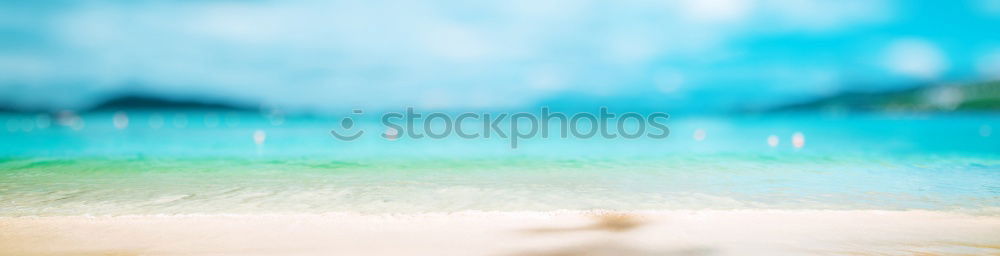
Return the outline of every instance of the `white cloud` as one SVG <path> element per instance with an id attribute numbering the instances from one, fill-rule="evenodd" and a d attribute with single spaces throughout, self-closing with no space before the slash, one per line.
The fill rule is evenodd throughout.
<path id="1" fill-rule="evenodd" d="M 46 76 L 48 71 L 52 69 L 53 64 L 48 59 L 27 55 L 22 55 L 7 55 L 0 58 L 0 68 L 5 74 L 0 80 L 6 82 L 16 82 L 30 84 L 43 80 Z"/>
<path id="2" fill-rule="evenodd" d="M 606 58 L 616 63 L 627 64 L 632 64 L 641 63 L 652 59 L 663 46 L 658 45 L 662 43 L 655 39 L 649 37 L 649 31 L 643 32 L 614 33 L 608 38 L 607 47 L 605 50 Z"/>
<path id="3" fill-rule="evenodd" d="M 752 13 L 754 5 L 753 0 L 684 0 L 679 2 L 680 13 L 686 18 L 693 22 L 706 23 L 735 23 L 743 21 L 749 17 Z"/>
<path id="4" fill-rule="evenodd" d="M 922 79 L 933 79 L 938 77 L 947 67 L 947 62 L 946 57 L 942 51 L 931 42 L 920 39 L 898 39 L 890 44 L 887 49 L 884 56 L 884 62 L 887 68 L 895 72 L 900 74 Z"/>
<path id="5" fill-rule="evenodd" d="M 454 24 L 449 25 L 441 25 L 421 34 L 421 40 L 428 52 L 437 56 L 459 61 L 476 61 L 497 50 L 491 48 L 489 43 L 479 31 Z"/>
<path id="6" fill-rule="evenodd" d="M 826 31 L 845 27 L 850 25 L 880 22 L 891 19 L 894 13 L 894 8 L 890 0 L 762 0 L 761 5 L 763 10 L 763 15 L 775 20 L 778 26 L 790 27 L 815 31 Z"/>
<path id="7" fill-rule="evenodd" d="M 686 82 L 686 79 L 683 73 L 675 70 L 659 70 L 652 75 L 652 80 L 654 85 L 659 92 L 666 94 L 672 94 L 677 92 L 682 89 L 682 88 Z"/>
<path id="8" fill-rule="evenodd" d="M 1000 0 L 980 0 L 976 3 L 978 3 L 978 9 L 988 15 L 996 16 L 1000 16 Z"/>
<path id="9" fill-rule="evenodd" d="M 142 83 L 144 88 L 128 88 L 162 93 L 218 95 L 243 99 L 265 99 L 275 104 L 328 108 L 363 105 L 394 106 L 413 104 L 441 107 L 485 106 L 506 107 L 529 103 L 559 92 L 610 93 L 633 92 L 636 86 L 654 86 L 663 91 L 694 88 L 708 76 L 684 69 L 684 64 L 705 65 L 733 59 L 743 50 L 730 43 L 775 26 L 781 32 L 837 28 L 875 20 L 892 7 L 882 0 L 688 0 L 663 2 L 655 1 L 529 1 L 513 3 L 501 0 L 463 4 L 458 2 L 377 0 L 373 2 L 304 0 L 275 2 L 187 1 L 174 3 L 144 2 L 125 4 L 83 4 L 71 6 L 51 17 L 47 38 L 53 38 L 52 56 L 31 56 L 46 65 L 33 65 L 29 73 L 41 74 L 53 84 L 66 81 L 91 90 L 108 90 Z M 681 63 L 674 74 L 653 74 L 664 62 Z M 798 72 L 790 72 L 791 76 L 806 76 Z"/>
<path id="10" fill-rule="evenodd" d="M 569 84 L 568 78 L 564 71 L 557 67 L 549 66 L 541 66 L 529 71 L 527 75 L 526 74 L 525 82 L 534 89 L 542 91 L 556 91 L 565 89 Z"/>

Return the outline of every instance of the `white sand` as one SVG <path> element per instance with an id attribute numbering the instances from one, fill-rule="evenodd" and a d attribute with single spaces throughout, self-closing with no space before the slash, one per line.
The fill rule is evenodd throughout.
<path id="1" fill-rule="evenodd" d="M 114 217 L 0 217 L 0 255 L 615 255 L 619 256 L 642 255 L 906 255 L 923 254 L 1000 255 L 1000 217 L 924 211 L 823 211 L 801 210 L 722 210 L 613 213 L 571 212 L 527 212 L 523 213 L 471 212 L 447 214 L 395 215 L 366 215 L 344 214 L 305 215 L 118 216 Z"/>

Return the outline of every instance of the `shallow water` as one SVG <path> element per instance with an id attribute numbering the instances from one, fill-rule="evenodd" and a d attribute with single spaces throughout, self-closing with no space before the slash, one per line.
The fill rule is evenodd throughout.
<path id="1" fill-rule="evenodd" d="M 674 117 L 668 122 L 672 135 L 666 139 L 529 139 L 513 150 L 505 139 L 402 139 L 391 141 L 377 137 L 378 123 L 367 119 L 358 122 L 369 134 L 355 142 L 336 141 L 327 131 L 338 126 L 340 118 L 289 117 L 277 123 L 253 114 L 213 114 L 222 122 L 205 122 L 205 112 L 161 113 L 130 113 L 128 127 L 115 128 L 111 113 L 83 115 L 85 125 L 76 129 L 55 125 L 27 128 L 33 116 L 0 116 L 9 125 L 0 137 L 0 216 L 261 213 L 316 213 L 335 212 L 390 213 L 446 212 L 470 210 L 495 211 L 717 209 L 927 209 L 997 214 L 1000 202 L 1000 135 L 991 131 L 1000 128 L 998 116 L 935 116 L 823 118 L 813 117 L 694 118 Z M 800 149 L 791 145 L 791 134 L 802 133 L 806 142 Z M 165 118 L 162 127 L 152 128 L 149 121 L 155 114 Z M 267 135 L 259 145 L 252 136 L 258 130 Z M 766 142 L 769 135 L 778 136 L 779 144 L 772 147 Z M 703 140 L 693 139 L 694 130 L 705 131 Z M 184 115 L 184 123 L 172 120 Z"/>

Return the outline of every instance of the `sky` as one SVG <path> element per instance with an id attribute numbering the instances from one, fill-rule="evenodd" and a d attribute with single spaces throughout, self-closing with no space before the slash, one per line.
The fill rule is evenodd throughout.
<path id="1" fill-rule="evenodd" d="M 876 91 L 917 85 L 959 83 L 1000 79 L 1000 0 L 937 1 L 933 0 L 691 0 L 662 1 L 539 0 L 431 1 L 373 0 L 369 1 L 311 0 L 269 1 L 28 1 L 0 0 L 0 105 L 51 110 L 83 108 L 115 96 L 137 94 L 175 99 L 280 106 L 291 111 L 334 112 L 352 108 L 391 109 L 410 106 L 427 109 L 524 109 L 548 104 L 583 105 L 614 104 L 655 108 L 721 110 L 795 102 L 846 91 Z"/>

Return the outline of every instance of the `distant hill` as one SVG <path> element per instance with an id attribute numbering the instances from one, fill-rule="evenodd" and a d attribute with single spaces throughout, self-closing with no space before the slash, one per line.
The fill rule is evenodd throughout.
<path id="1" fill-rule="evenodd" d="M 765 110 L 764 112 L 795 112 L 818 111 L 871 112 L 932 112 L 955 111 L 1000 111 L 1000 81 L 987 82 L 961 85 L 940 85 L 915 87 L 901 90 L 882 92 L 848 92 L 804 102 L 783 105 Z"/>
<path id="2" fill-rule="evenodd" d="M 87 111 L 110 111 L 126 109 L 194 109 L 219 110 L 227 110 L 242 111 L 253 110 L 253 108 L 230 104 L 195 101 L 176 100 L 143 96 L 130 95 L 110 99 L 87 109 Z"/>
<path id="3" fill-rule="evenodd" d="M 30 113 L 49 112 L 48 110 L 37 108 L 26 108 L 16 107 L 8 105 L 4 105 L 1 101 L 0 104 L 0 113 Z"/>
<path id="4" fill-rule="evenodd" d="M 21 112 L 18 110 L 10 107 L 4 106 L 0 106 L 0 113 L 10 113 Z"/>
<path id="5" fill-rule="evenodd" d="M 89 108 L 77 109 L 70 109 L 85 112 L 117 111 L 122 110 L 214 110 L 239 111 L 257 111 L 257 108 L 250 106 L 213 102 L 209 102 L 185 100 L 177 100 L 155 97 L 135 95 L 128 95 L 108 99 Z M 31 108 L 16 107 L 0 104 L 0 113 L 37 113 L 54 112 L 54 109 Z"/>

